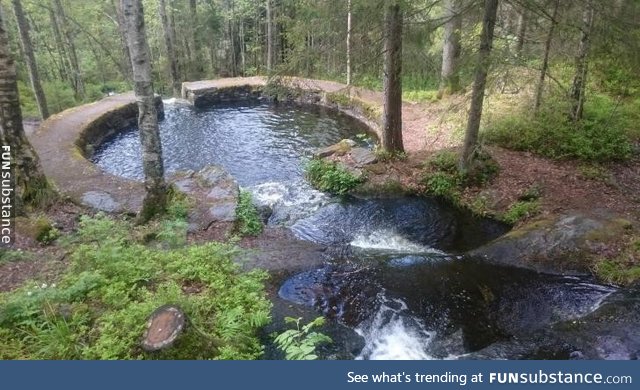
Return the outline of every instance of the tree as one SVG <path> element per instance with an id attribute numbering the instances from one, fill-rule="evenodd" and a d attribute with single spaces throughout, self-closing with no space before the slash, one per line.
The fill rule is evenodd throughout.
<path id="1" fill-rule="evenodd" d="M 464 141 L 459 164 L 460 171 L 464 173 L 468 171 L 473 161 L 477 146 L 478 135 L 482 113 L 486 81 L 489 68 L 491 61 L 490 61 L 498 4 L 499 0 L 485 0 L 483 22 L 477 61 L 476 65 L 472 95 Z"/>
<path id="2" fill-rule="evenodd" d="M 85 97 L 85 91 L 83 78 L 79 63 L 75 41 L 68 22 L 65 11 L 60 0 L 53 0 L 53 8 L 58 30 L 62 31 L 62 35 L 65 45 L 72 74 L 71 77 L 76 96 L 76 97 L 81 99 Z"/>
<path id="3" fill-rule="evenodd" d="M 52 193 L 42 169 L 37 155 L 27 138 L 24 131 L 18 91 L 15 64 L 11 55 L 7 33 L 5 29 L 5 18 L 2 7 L 0 5 L 0 125 L 3 144 L 9 146 L 15 175 L 16 194 L 15 214 L 22 214 L 26 205 L 39 203 Z"/>
<path id="4" fill-rule="evenodd" d="M 28 70 L 30 80 L 34 93 L 40 115 L 43 120 L 49 117 L 49 113 L 44 92 L 41 85 L 40 78 L 31 40 L 29 32 L 29 25 L 25 17 L 23 9 L 20 0 L 12 0 L 13 7 L 17 25 L 19 31 L 21 44 L 23 49 L 25 60 Z"/>
<path id="5" fill-rule="evenodd" d="M 382 146 L 383 150 L 393 153 L 404 152 L 402 136 L 402 82 L 401 78 L 402 64 L 402 42 L 403 14 L 398 0 L 385 0 L 385 5 L 384 50 L 384 68 L 383 83 L 384 105 L 383 119 Z"/>
<path id="6" fill-rule="evenodd" d="M 450 93 L 454 93 L 460 90 L 459 69 L 459 64 L 461 51 L 460 38 L 460 31 L 462 27 L 462 22 L 460 0 L 446 0 L 444 5 L 445 17 L 444 35 L 442 57 L 441 80 L 439 90 L 440 96 Z"/>
<path id="7" fill-rule="evenodd" d="M 347 69 L 346 84 L 351 85 L 352 72 L 351 61 L 351 47 L 352 11 L 352 0 L 348 0 L 347 5 L 347 25 L 346 48 L 347 46 L 346 55 Z"/>
<path id="8" fill-rule="evenodd" d="M 267 44 L 267 63 L 266 65 L 268 74 L 272 71 L 274 63 L 274 41 L 272 13 L 272 7 L 271 0 L 266 0 L 266 20 L 267 38 L 266 36 Z"/>
<path id="9" fill-rule="evenodd" d="M 152 81 L 151 63 L 145 28 L 142 0 L 122 0 L 122 7 L 124 15 L 129 51 L 131 56 L 134 86 L 139 111 L 138 122 L 142 147 L 142 155 L 146 194 L 140 216 L 141 222 L 145 222 L 155 215 L 164 211 L 166 207 L 167 197 L 167 188 L 164 178 L 164 170 L 162 156 L 162 151 Z"/>
<path id="10" fill-rule="evenodd" d="M 521 57 L 524 46 L 526 33 L 527 25 L 528 14 L 527 9 L 522 9 L 518 14 L 517 28 L 516 37 L 517 38 L 516 43 L 516 53 Z"/>
<path id="11" fill-rule="evenodd" d="M 166 9 L 166 0 L 159 0 L 159 13 L 162 26 L 165 45 L 169 67 L 171 82 L 173 96 L 180 96 L 181 90 L 177 59 L 175 49 L 175 32 L 173 28 L 173 23 L 170 23 Z"/>
<path id="12" fill-rule="evenodd" d="M 545 43 L 545 47 L 543 57 L 542 68 L 541 66 L 540 77 L 537 86 L 534 106 L 534 110 L 537 112 L 540 108 L 544 86 L 545 79 L 548 68 L 549 58 L 551 45 L 555 26 L 557 23 L 557 19 L 559 4 L 559 0 L 555 0 L 553 13 L 551 18 L 551 22 Z"/>
<path id="13" fill-rule="evenodd" d="M 588 67 L 588 56 L 589 52 L 591 31 L 593 26 L 594 14 L 594 9 L 590 0 L 586 0 L 583 12 L 581 31 L 581 36 L 577 55 L 576 56 L 576 67 L 571 90 L 570 95 L 572 106 L 570 115 L 573 121 L 578 121 L 582 119 L 585 96 L 585 89 Z"/>

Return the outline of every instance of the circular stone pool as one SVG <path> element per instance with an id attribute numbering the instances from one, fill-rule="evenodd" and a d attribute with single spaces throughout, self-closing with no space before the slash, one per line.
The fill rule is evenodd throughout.
<path id="1" fill-rule="evenodd" d="M 346 138 L 358 141 L 357 135 L 369 131 L 364 124 L 344 114 L 312 106 L 242 102 L 235 104 L 199 109 L 186 104 L 177 103 L 165 104 L 165 119 L 160 122 L 160 128 L 166 174 L 182 170 L 198 170 L 209 164 L 216 164 L 224 167 L 243 186 L 250 186 L 268 182 L 290 182 L 302 177 L 303 163 L 317 148 L 327 146 Z M 91 160 L 105 171 L 120 176 L 136 180 L 143 180 L 139 135 L 135 126 L 123 130 L 99 145 Z"/>

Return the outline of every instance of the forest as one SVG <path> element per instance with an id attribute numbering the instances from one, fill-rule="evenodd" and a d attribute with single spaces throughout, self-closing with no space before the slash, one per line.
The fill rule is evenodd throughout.
<path id="1" fill-rule="evenodd" d="M 462 357 L 485 359 L 633 359 L 640 342 L 633 334 L 640 309 L 640 0 L 0 0 L 0 128 L 2 132 L 2 247 L 0 251 L 0 359 L 422 359 Z M 603 331 L 621 342 L 613 352 L 600 344 Z"/>

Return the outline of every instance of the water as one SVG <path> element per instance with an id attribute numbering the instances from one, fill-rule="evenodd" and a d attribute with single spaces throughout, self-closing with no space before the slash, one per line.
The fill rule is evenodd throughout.
<path id="1" fill-rule="evenodd" d="M 160 128 L 166 174 L 181 170 L 198 170 L 208 164 L 222 165 L 242 186 L 251 186 L 271 182 L 289 182 L 303 177 L 303 162 L 316 148 L 328 146 L 348 137 L 359 142 L 357 135 L 367 132 L 363 124 L 347 116 L 312 107 L 298 107 L 255 102 L 201 109 L 179 103 L 165 104 L 165 119 L 160 122 Z M 135 127 L 120 132 L 98 147 L 92 159 L 100 168 L 112 174 L 138 180 L 143 178 L 139 135 Z"/>
<path id="2" fill-rule="evenodd" d="M 594 283 L 590 278 L 556 276 L 491 264 L 465 256 L 465 252 L 505 233 L 508 227 L 494 221 L 475 218 L 435 199 L 412 197 L 366 199 L 349 197 L 335 198 L 312 189 L 303 179 L 301 166 L 315 148 L 326 146 L 345 138 L 358 139 L 357 134 L 365 132 L 362 125 L 346 117 L 318 110 L 260 104 L 245 104 L 200 110 L 174 102 L 166 107 L 166 119 L 160 124 L 167 173 L 188 169 L 197 170 L 208 164 L 223 165 L 251 194 L 267 224 L 288 227 L 299 240 L 309 241 L 325 246 L 323 265 L 274 275 L 277 293 L 273 295 L 275 326 L 268 331 L 283 331 L 282 317 L 303 315 L 310 319 L 319 312 L 330 319 L 327 331 L 335 341 L 334 345 L 320 350 L 323 357 L 334 358 L 379 359 L 446 359 L 472 357 L 489 358 L 553 358 L 570 356 L 537 351 L 544 341 L 523 341 L 564 321 L 581 318 L 596 309 L 614 289 Z M 94 162 L 110 173 L 138 180 L 142 178 L 138 136 L 134 129 L 128 129 L 105 143 L 95 154 Z M 279 357 L 269 345 L 270 357 Z"/>

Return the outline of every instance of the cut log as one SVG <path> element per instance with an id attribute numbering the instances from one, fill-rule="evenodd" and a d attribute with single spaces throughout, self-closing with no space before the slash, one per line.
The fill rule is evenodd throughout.
<path id="1" fill-rule="evenodd" d="M 147 328 L 144 334 L 141 345 L 144 350 L 149 352 L 156 351 L 170 347 L 182 332 L 185 326 L 185 317 L 184 313 L 179 307 L 172 305 L 164 305 L 155 310 L 150 316 L 147 322 Z"/>

